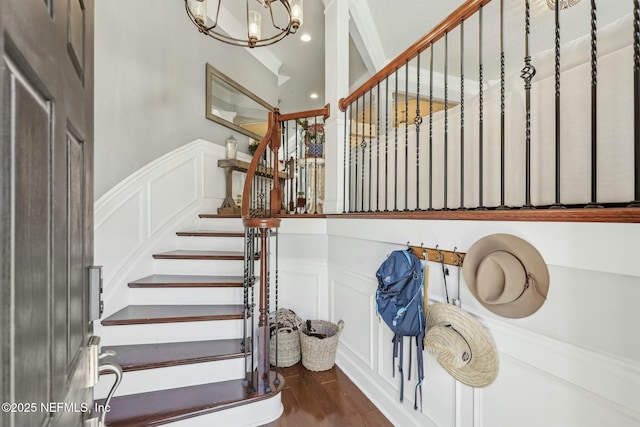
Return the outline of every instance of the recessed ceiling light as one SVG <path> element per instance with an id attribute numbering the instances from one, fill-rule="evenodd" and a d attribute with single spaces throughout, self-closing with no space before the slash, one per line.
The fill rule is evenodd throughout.
<path id="1" fill-rule="evenodd" d="M 303 34 L 300 38 L 302 42 L 307 42 L 311 40 L 311 36 L 308 34 Z"/>
<path id="2" fill-rule="evenodd" d="M 318 94 L 316 93 L 311 93 L 310 96 L 311 99 L 316 99 L 318 98 Z"/>

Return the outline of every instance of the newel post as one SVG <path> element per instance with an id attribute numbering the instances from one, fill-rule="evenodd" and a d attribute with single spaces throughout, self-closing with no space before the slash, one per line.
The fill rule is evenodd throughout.
<path id="1" fill-rule="evenodd" d="M 257 333 L 257 375 L 258 379 L 257 388 L 258 392 L 268 393 L 272 391 L 269 379 L 270 366 L 269 357 L 269 344 L 270 340 L 268 320 L 269 310 L 269 282 L 270 278 L 269 269 L 269 239 L 272 229 L 279 228 L 281 220 L 274 218 L 244 218 L 243 223 L 245 228 L 253 228 L 258 230 L 259 242 L 260 275 L 259 282 L 258 330 Z"/>
<path id="2" fill-rule="evenodd" d="M 346 166 L 344 153 L 345 135 L 345 116 L 338 107 L 338 100 L 348 94 L 349 90 L 349 2 L 341 0 L 332 0 L 325 2 L 325 100 L 331 109 L 331 114 L 325 123 L 325 134 L 326 138 L 325 151 L 325 190 L 324 213 L 339 213 L 344 211 L 344 179 Z"/>

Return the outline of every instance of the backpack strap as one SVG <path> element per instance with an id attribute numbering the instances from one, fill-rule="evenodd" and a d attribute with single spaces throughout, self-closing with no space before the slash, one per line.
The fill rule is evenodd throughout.
<path id="1" fill-rule="evenodd" d="M 398 356 L 398 336 L 396 333 L 393 338 L 393 349 L 392 368 L 392 374 L 395 379 L 395 363 L 396 359 Z"/>
<path id="2" fill-rule="evenodd" d="M 400 375 L 400 402 L 403 402 L 404 390 L 404 386 L 403 363 L 403 343 L 404 339 L 403 336 L 396 335 L 398 341 L 399 357 L 398 371 Z"/>
<path id="3" fill-rule="evenodd" d="M 423 351 L 424 353 L 424 332 L 416 337 L 417 357 L 418 378 L 418 382 L 416 385 L 414 395 L 414 410 L 418 410 L 418 391 L 419 389 L 420 401 L 420 410 L 422 413 L 422 386 L 424 378 Z"/>
<path id="4" fill-rule="evenodd" d="M 409 357 L 408 376 L 408 381 L 412 380 L 411 379 L 412 365 L 412 354 L 411 337 L 409 337 Z"/>

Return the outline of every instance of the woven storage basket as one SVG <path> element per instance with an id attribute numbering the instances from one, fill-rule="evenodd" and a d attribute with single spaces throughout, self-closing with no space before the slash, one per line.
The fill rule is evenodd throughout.
<path id="1" fill-rule="evenodd" d="M 277 313 L 277 317 L 279 328 L 277 332 L 277 367 L 289 367 L 299 362 L 301 358 L 300 341 L 298 327 L 302 321 L 293 311 L 285 308 L 280 308 Z M 276 335 L 274 332 L 270 339 L 270 344 L 269 359 L 271 365 L 276 366 Z M 270 328 L 276 324 L 276 311 L 269 314 L 269 322 Z"/>
<path id="2" fill-rule="evenodd" d="M 311 321 L 312 333 L 327 335 L 326 338 L 320 338 L 313 336 L 306 335 L 301 329 L 299 332 L 302 356 L 302 363 L 307 370 L 316 371 L 323 371 L 331 369 L 334 365 L 339 336 L 344 326 L 344 322 L 341 320 L 336 324 L 326 321 L 318 320 Z M 305 328 L 304 323 L 300 328 Z"/>

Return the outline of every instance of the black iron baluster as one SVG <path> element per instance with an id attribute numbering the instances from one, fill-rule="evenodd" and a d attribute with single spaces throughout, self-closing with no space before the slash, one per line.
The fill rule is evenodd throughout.
<path id="1" fill-rule="evenodd" d="M 428 210 L 431 211 L 433 210 L 433 141 L 433 58 L 434 54 L 433 49 L 433 42 L 430 46 L 430 73 L 429 106 L 429 179 L 428 177 L 429 184 L 429 197 Z"/>
<path id="2" fill-rule="evenodd" d="M 355 155 L 354 158 L 355 162 L 354 175 L 354 185 L 355 189 L 354 202 L 354 211 L 358 213 L 358 162 L 359 140 L 359 123 L 358 119 L 359 109 L 359 97 L 356 100 L 356 108 L 355 123 L 356 131 L 355 140 L 356 142 L 354 148 Z"/>
<path id="3" fill-rule="evenodd" d="M 525 57 L 524 59 L 525 65 L 522 70 L 521 75 L 525 82 L 525 86 L 526 132 L 525 139 L 526 145 L 525 186 L 525 203 L 522 209 L 532 209 L 531 198 L 531 97 L 530 93 L 531 89 L 531 81 L 536 73 L 535 67 L 531 63 L 531 59 L 529 51 L 530 19 L 530 1 L 526 0 L 525 7 Z"/>
<path id="4" fill-rule="evenodd" d="M 365 137 L 365 118 L 366 114 L 365 99 L 365 95 L 363 94 L 362 106 L 363 110 L 362 119 L 362 139 L 361 143 L 362 157 L 362 163 L 361 186 L 361 207 L 360 211 L 364 212 L 365 187 L 365 152 L 367 144 Z"/>
<path id="5" fill-rule="evenodd" d="M 416 128 L 416 206 L 415 210 L 420 212 L 420 161 L 420 128 L 422 121 L 420 106 L 421 99 L 420 98 L 420 73 L 421 75 L 420 62 L 421 52 L 418 52 L 417 57 L 417 75 L 416 90 L 417 96 L 416 111 L 416 115 L 414 119 L 414 123 Z"/>
<path id="6" fill-rule="evenodd" d="M 448 194 L 448 32 L 445 32 L 444 41 L 444 48 L 445 52 L 444 59 L 444 189 L 444 195 L 443 210 L 448 210 L 447 204 Z"/>
<path id="7" fill-rule="evenodd" d="M 284 151 L 282 155 L 284 170 L 288 172 L 287 165 L 287 159 L 289 158 L 290 154 L 289 131 L 288 122 L 281 122 L 281 135 L 283 142 Z M 293 203 L 291 199 L 289 199 L 288 203 L 286 199 L 291 197 L 291 183 L 289 179 L 284 179 L 284 187 L 282 188 L 283 196 L 283 203 L 289 213 L 291 210 L 291 204 Z M 277 169 L 279 172 L 279 167 Z"/>
<path id="8" fill-rule="evenodd" d="M 350 106 L 344 109 L 344 137 L 343 142 L 344 146 L 343 148 L 344 152 L 343 163 L 343 213 L 346 213 L 346 181 L 347 159 L 347 125 L 348 109 L 350 109 Z"/>
<path id="9" fill-rule="evenodd" d="M 277 227 L 274 232 L 275 236 L 275 309 L 276 317 L 275 321 L 276 327 L 275 339 L 276 349 L 275 353 L 276 357 L 275 371 L 275 375 L 274 384 L 277 388 L 280 384 L 280 380 L 278 376 L 278 335 L 277 331 L 278 327 L 278 321 L 277 316 L 279 305 L 279 262 L 278 264 L 279 256 L 279 230 Z"/>
<path id="10" fill-rule="evenodd" d="M 268 315 L 271 310 L 270 302 L 271 296 L 271 270 L 269 266 L 267 269 L 267 274 L 265 298 L 266 305 L 266 327 L 269 328 L 268 321 Z M 262 253 L 260 254 L 266 258 L 266 265 L 270 266 L 271 253 L 270 249 L 271 241 L 271 229 L 269 228 L 262 231 L 266 234 L 266 253 Z M 264 370 L 267 376 L 267 380 L 263 387 L 266 394 L 271 392 L 270 382 L 268 381 L 270 366 L 269 357 L 265 357 L 264 364 Z M 268 356 L 270 352 L 270 338 L 266 338 L 262 348 Z M 264 248 L 263 244 L 260 248 Z"/>
<path id="11" fill-rule="evenodd" d="M 628 207 L 640 207 L 640 0 L 634 0 L 634 19 L 633 23 L 634 55 L 634 142 L 634 200 Z"/>
<path id="12" fill-rule="evenodd" d="M 405 112 L 404 116 L 405 124 L 405 161 L 404 165 L 405 179 L 404 191 L 405 197 L 405 206 L 404 211 L 409 211 L 408 206 L 408 152 L 408 132 L 409 120 L 408 122 L 409 112 L 408 104 L 409 98 L 409 83 L 408 60 L 405 64 Z"/>
<path id="13" fill-rule="evenodd" d="M 248 272 L 250 292 L 250 299 L 251 299 L 249 307 L 250 314 L 249 315 L 250 319 L 251 343 L 252 348 L 250 352 L 250 362 L 251 367 L 250 382 L 248 390 L 247 390 L 249 394 L 253 394 L 257 391 L 255 385 L 255 353 L 253 350 L 254 345 L 255 317 L 255 237 L 255 228 L 249 228 L 249 237 L 250 241 L 248 253 L 248 260 L 249 272 Z"/>
<path id="14" fill-rule="evenodd" d="M 483 115 L 483 39 L 483 6 L 480 6 L 478 14 L 479 12 L 479 177 L 478 181 L 479 189 L 479 204 L 477 208 L 479 210 L 486 210 L 483 201 L 483 181 L 484 175 L 483 166 L 483 156 L 484 152 L 483 143 L 484 120 Z"/>
<path id="15" fill-rule="evenodd" d="M 505 203 L 505 63 L 504 40 L 504 1 L 500 0 L 500 10 L 499 14 L 500 22 L 499 28 L 500 36 L 500 87 L 501 101 L 500 106 L 501 110 L 500 117 L 500 204 L 497 209 L 501 210 L 508 209 Z"/>
<path id="16" fill-rule="evenodd" d="M 313 178 L 314 178 L 313 182 L 314 204 L 314 214 L 318 213 L 317 205 L 318 195 L 317 176 L 318 172 L 317 163 L 318 151 L 316 151 L 313 156 Z M 321 144 L 319 143 L 320 137 L 318 130 L 317 115 L 314 119 L 314 142 L 316 145 L 316 150 L 323 150 L 324 148 L 323 146 L 317 147 Z M 322 151 L 323 155 L 324 157 L 324 151 Z"/>
<path id="17" fill-rule="evenodd" d="M 300 183 L 302 180 L 301 174 L 302 170 L 297 163 L 300 162 L 300 155 L 298 152 L 298 148 L 300 144 L 298 137 L 301 134 L 298 130 L 298 122 L 296 119 L 294 127 L 296 138 L 296 171 L 295 169 L 296 174 L 294 176 L 296 180 L 295 189 L 296 195 L 295 193 L 296 205 L 295 210 L 297 214 L 300 207 L 298 204 L 300 193 Z"/>
<path id="18" fill-rule="evenodd" d="M 379 195 L 380 185 L 380 140 L 379 136 L 380 130 L 380 82 L 377 85 L 377 100 L 376 115 L 377 113 L 376 122 L 376 148 L 377 152 L 376 157 L 377 162 L 376 185 L 376 212 L 380 212 L 379 205 L 380 199 Z"/>
<path id="19" fill-rule="evenodd" d="M 464 20 L 461 20 L 460 27 L 460 95 L 460 145 L 461 149 L 460 158 L 460 205 L 458 210 L 466 210 L 464 203 Z"/>
<path id="20" fill-rule="evenodd" d="M 560 76 L 561 66 L 560 61 L 561 57 L 560 34 L 560 23 L 559 19 L 560 3 L 558 0 L 555 5 L 555 91 L 555 201 L 551 208 L 565 208 L 561 203 L 561 121 L 560 86 L 561 88 Z"/>
<path id="21" fill-rule="evenodd" d="M 394 132 L 395 136 L 394 143 L 394 211 L 397 212 L 398 210 L 397 198 L 398 192 L 398 140 L 398 78 L 398 70 L 396 67 L 395 72 L 395 82 L 394 105 L 395 116 L 394 121 Z"/>
<path id="22" fill-rule="evenodd" d="M 249 228 L 245 228 L 244 233 L 244 260 L 243 283 L 243 340 L 241 344 L 241 347 L 244 354 L 244 367 L 245 377 L 242 382 L 243 387 L 248 387 L 249 384 L 246 378 L 246 373 L 249 372 L 248 362 L 249 350 L 248 346 L 249 342 L 248 337 L 248 331 L 247 322 L 249 315 L 249 301 L 248 297 L 249 279 L 249 248 L 250 250 L 249 241 Z"/>
<path id="23" fill-rule="evenodd" d="M 349 169 L 348 173 L 349 179 L 349 183 L 348 188 L 349 190 L 348 207 L 349 205 L 348 212 L 353 212 L 354 208 L 352 210 L 352 202 L 354 198 L 354 193 L 352 190 L 353 166 L 352 162 L 353 158 L 352 153 L 353 129 L 353 123 L 354 117 L 353 104 L 350 104 L 348 108 L 349 108 L 349 115 L 348 113 L 349 121 L 348 144 L 348 152 L 349 162 L 348 160 Z M 357 132 L 357 125 L 356 130 Z"/>
<path id="24" fill-rule="evenodd" d="M 372 119 L 373 115 L 372 104 L 372 99 L 373 95 L 372 93 L 372 89 L 370 89 L 369 94 L 370 99 L 369 102 L 369 141 L 368 145 L 369 151 L 369 180 L 368 178 L 369 183 L 368 185 L 369 191 L 368 208 L 368 212 L 372 212 L 371 208 L 372 192 L 372 159 L 371 147 L 372 137 Z"/>
<path id="25" fill-rule="evenodd" d="M 385 100 L 385 175 L 385 187 L 384 185 L 385 193 L 385 207 L 384 212 L 388 212 L 388 132 L 389 100 L 389 94 L 388 75 L 385 79 L 385 93 L 386 91 Z"/>
<path id="26" fill-rule="evenodd" d="M 585 207 L 594 208 L 603 208 L 597 202 L 597 17 L 596 0 L 591 0 L 591 202 Z"/>

